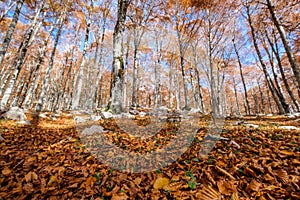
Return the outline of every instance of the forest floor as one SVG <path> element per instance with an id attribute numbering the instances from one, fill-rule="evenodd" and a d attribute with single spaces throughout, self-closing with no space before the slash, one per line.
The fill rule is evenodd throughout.
<path id="1" fill-rule="evenodd" d="M 263 117 L 244 117 L 244 122 L 258 125 L 258 127 L 248 127 L 242 124 L 238 125 L 238 119 L 226 120 L 221 135 L 236 142 L 240 147 L 225 140 L 219 140 L 207 156 L 199 157 L 200 144 L 204 137 L 207 130 L 208 116 L 198 120 L 201 126 L 187 151 L 179 157 L 176 162 L 151 172 L 139 173 L 130 173 L 112 169 L 94 157 L 85 146 L 80 139 L 76 125 L 72 117 L 63 115 L 55 120 L 38 118 L 33 120 L 31 126 L 18 124 L 14 121 L 0 120 L 0 132 L 4 140 L 0 141 L 0 199 L 124 199 L 201 199 L 205 200 L 220 199 L 300 199 L 300 130 L 284 130 L 280 126 L 291 126 L 300 127 L 300 121 L 283 116 Z M 126 150 L 141 153 L 161 149 L 173 138 L 177 137 L 175 133 L 168 132 L 168 127 L 151 138 L 147 142 L 130 137 L 120 130 L 113 119 L 108 119 L 97 122 L 108 131 L 104 133 L 110 141 Z M 145 119 L 139 119 L 140 123 L 144 123 Z"/>

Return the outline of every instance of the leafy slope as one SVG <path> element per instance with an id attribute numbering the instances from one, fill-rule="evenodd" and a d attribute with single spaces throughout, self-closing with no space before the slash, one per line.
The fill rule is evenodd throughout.
<path id="1" fill-rule="evenodd" d="M 221 136 L 230 138 L 240 145 L 240 149 L 226 141 L 219 141 L 209 155 L 204 158 L 198 158 L 201 140 L 205 134 L 206 129 L 201 127 L 192 145 L 175 163 L 152 172 L 138 174 L 121 172 L 109 168 L 95 159 L 81 143 L 72 118 L 62 117 L 54 122 L 43 119 L 36 119 L 32 126 L 18 125 L 12 121 L 1 121 L 0 126 L 1 134 L 5 140 L 0 143 L 0 156 L 0 197 L 4 199 L 207 199 L 300 199 L 299 177 L 300 163 L 299 159 L 300 151 L 299 131 L 280 130 L 277 125 L 282 123 L 285 119 L 277 118 L 257 120 L 252 118 L 248 120 L 261 125 L 258 129 L 249 128 L 238 126 L 232 121 L 227 121 Z M 160 133 L 146 143 L 141 140 L 133 140 L 119 130 L 113 120 L 100 121 L 101 125 L 110 130 L 107 135 L 110 140 L 120 146 L 125 146 L 128 151 L 137 151 L 136 146 L 140 144 L 139 152 L 143 153 L 150 149 L 155 150 L 163 147 L 168 141 L 165 137 L 175 137 L 177 136 Z M 285 121 L 284 124 L 296 124 L 292 121 Z M 118 140 L 114 139 L 116 135 L 120 136 Z"/>

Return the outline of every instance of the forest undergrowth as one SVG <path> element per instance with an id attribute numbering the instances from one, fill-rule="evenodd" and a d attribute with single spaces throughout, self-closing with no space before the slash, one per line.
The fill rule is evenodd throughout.
<path id="1" fill-rule="evenodd" d="M 284 126 L 300 126 L 299 120 L 289 119 L 284 116 L 262 117 L 244 117 L 244 123 L 238 123 L 241 119 L 234 119 L 226 120 L 221 135 L 237 143 L 237 146 L 226 140 L 219 140 L 209 154 L 204 157 L 199 157 L 201 143 L 207 131 L 207 123 L 209 116 L 203 117 L 199 120 L 199 129 L 189 149 L 175 162 L 151 172 L 139 173 L 128 173 L 113 169 L 107 166 L 94 157 L 81 141 L 75 122 L 71 116 L 63 115 L 53 122 L 50 118 L 31 118 L 32 126 L 22 125 L 14 121 L 0 120 L 0 131 L 3 138 L 0 144 L 0 199 L 201 199 L 205 200 L 220 199 L 300 199 L 299 175 L 300 171 L 300 151 L 299 130 L 285 130 L 279 127 Z M 163 130 L 146 140 L 133 138 L 119 128 L 114 119 L 107 119 L 97 122 L 106 130 L 105 134 L 108 140 L 123 149 L 133 152 L 144 153 L 161 149 L 171 140 L 177 137 L 175 131 L 171 132 L 173 125 L 167 124 Z M 147 117 L 136 119 L 140 125 L 147 122 Z M 257 128 L 245 126 L 246 123 L 257 124 Z"/>

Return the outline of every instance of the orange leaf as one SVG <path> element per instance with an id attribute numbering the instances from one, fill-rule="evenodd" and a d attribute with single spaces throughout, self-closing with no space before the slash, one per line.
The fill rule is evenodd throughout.
<path id="1" fill-rule="evenodd" d="M 167 178 L 160 177 L 159 179 L 158 177 L 154 183 L 153 188 L 156 189 L 161 189 L 165 186 L 169 184 L 169 179 Z"/>
<path id="2" fill-rule="evenodd" d="M 128 196 L 124 193 L 116 193 L 118 194 L 113 194 L 111 200 L 127 200 L 128 198 Z"/>
<path id="3" fill-rule="evenodd" d="M 57 176 L 51 176 L 48 182 L 47 186 L 51 187 L 52 186 L 57 182 Z"/>
<path id="4" fill-rule="evenodd" d="M 10 175 L 12 171 L 11 171 L 6 165 L 2 171 L 2 174 L 6 176 Z"/>

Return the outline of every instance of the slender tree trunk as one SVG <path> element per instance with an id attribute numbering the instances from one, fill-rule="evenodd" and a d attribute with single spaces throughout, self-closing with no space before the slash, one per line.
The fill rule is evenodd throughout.
<path id="1" fill-rule="evenodd" d="M 39 96 L 38 101 L 36 108 L 36 112 L 40 112 L 42 110 L 44 102 L 45 102 L 45 95 L 48 84 L 49 84 L 50 76 L 51 73 L 53 68 L 55 54 L 63 26 L 66 16 L 66 7 L 65 7 L 60 19 L 59 20 L 59 26 L 55 39 L 53 48 L 51 54 L 48 68 L 45 76 L 43 82 L 41 91 Z"/>
<path id="2" fill-rule="evenodd" d="M 274 111 L 271 98 L 269 91 L 267 91 L 267 95 L 268 99 L 269 107 L 270 110 L 269 110 L 273 115 L 274 113 Z"/>
<path id="3" fill-rule="evenodd" d="M 197 93 L 195 89 L 194 77 L 191 72 L 190 78 L 192 91 L 193 98 L 193 102 L 194 108 L 200 109 L 198 108 L 200 107 L 199 104 L 198 97 Z M 190 70 L 192 70 L 191 68 Z"/>
<path id="4" fill-rule="evenodd" d="M 255 113 L 256 115 L 259 114 L 259 108 L 258 101 L 256 93 L 253 92 L 253 88 L 251 91 L 251 95 L 252 94 L 254 100 L 255 106 Z"/>
<path id="5" fill-rule="evenodd" d="M 102 27 L 102 32 L 100 44 L 100 54 L 99 59 L 97 65 L 98 65 L 98 69 L 96 78 L 95 89 L 92 94 L 94 93 L 94 103 L 95 101 L 94 107 L 98 107 L 98 103 L 100 100 L 98 99 L 99 95 L 99 86 L 101 84 L 101 81 L 99 85 L 99 83 L 100 80 L 104 69 L 102 69 L 103 63 L 103 57 L 104 43 L 106 27 L 106 17 L 104 17 L 104 21 Z"/>
<path id="6" fill-rule="evenodd" d="M 245 110 L 247 115 L 250 115 L 250 106 L 248 98 L 247 90 L 246 85 L 244 78 L 242 67 L 242 66 L 239 53 L 238 52 L 234 39 L 233 42 L 234 49 L 238 59 L 239 69 L 240 74 L 241 78 L 244 91 L 244 95 L 245 101 L 244 99 L 245 105 L 246 110 Z"/>
<path id="7" fill-rule="evenodd" d="M 138 72 L 138 63 L 140 62 L 139 58 L 140 59 L 137 54 L 137 48 L 135 48 L 134 53 L 134 59 L 133 70 L 133 74 L 132 91 L 132 107 L 137 107 L 138 105 L 137 88 Z"/>
<path id="8" fill-rule="evenodd" d="M 124 64 L 122 46 L 124 30 L 125 30 L 125 24 L 127 9 L 130 3 L 130 1 L 126 0 L 118 0 L 118 18 L 115 27 L 113 37 L 113 79 L 111 83 L 111 89 L 110 91 L 111 95 L 110 100 L 108 104 L 108 108 L 110 108 L 113 112 L 118 113 L 122 112 L 122 84 L 124 77 Z"/>
<path id="9" fill-rule="evenodd" d="M 285 74 L 281 61 L 280 56 L 278 50 L 278 45 L 276 40 L 276 36 L 274 34 L 274 37 L 275 41 L 274 43 L 272 41 L 269 36 L 267 32 L 268 31 L 265 31 L 265 35 L 271 47 L 273 52 L 275 55 L 278 65 L 283 82 L 286 89 L 286 90 L 291 98 L 298 112 L 299 110 L 300 112 L 300 106 L 291 89 L 288 83 L 288 81 L 285 75 Z M 274 44 L 275 43 L 275 44 L 275 48 L 274 45 Z"/>
<path id="10" fill-rule="evenodd" d="M 85 56 L 87 52 L 89 36 L 91 23 L 91 15 L 89 12 L 89 16 L 87 20 L 86 18 L 87 23 L 84 43 L 84 47 L 82 55 L 81 63 L 80 63 L 78 79 L 78 83 L 72 106 L 72 110 L 77 109 L 79 108 L 80 98 L 82 94 L 83 80 L 84 73 L 85 61 Z"/>
<path id="11" fill-rule="evenodd" d="M 160 71 L 161 59 L 162 41 L 159 41 L 159 37 L 157 33 L 155 33 L 156 37 L 156 53 L 157 59 L 155 61 L 155 67 L 154 71 L 155 75 L 155 86 L 154 103 L 154 108 L 161 106 L 159 102 L 159 98 L 161 94 L 160 93 Z"/>
<path id="12" fill-rule="evenodd" d="M 203 95 L 202 90 L 200 76 L 199 70 L 198 70 L 196 66 L 195 70 L 197 79 L 197 83 L 198 93 L 200 101 L 200 107 L 202 112 L 205 113 L 205 107 Z"/>
<path id="13" fill-rule="evenodd" d="M 260 95 L 261 105 L 261 112 L 264 113 L 265 113 L 265 112 L 264 97 L 263 92 L 262 92 L 260 84 L 258 80 L 257 79 L 257 83 Z"/>
<path id="14" fill-rule="evenodd" d="M 44 41 L 43 46 L 41 50 L 40 57 L 39 55 L 38 61 L 35 67 L 35 71 L 34 74 L 33 79 L 31 82 L 29 89 L 26 88 L 24 96 L 25 96 L 25 100 L 20 103 L 22 107 L 23 106 L 26 105 L 31 95 L 31 97 L 32 101 L 35 96 L 36 90 L 38 83 L 37 79 L 38 79 L 40 71 L 39 70 L 45 57 L 48 43 L 49 43 L 50 38 L 54 28 L 54 24 L 52 24 L 50 29 L 49 32 L 49 33 Z M 26 91 L 29 90 L 28 92 Z"/>
<path id="15" fill-rule="evenodd" d="M 21 101 L 22 103 L 25 99 L 26 91 L 27 93 L 29 85 L 31 82 L 35 71 L 35 67 L 31 67 L 29 74 L 29 75 L 24 82 L 21 90 L 16 96 L 18 99 L 16 103 L 19 108 L 21 105 Z"/>
<path id="16" fill-rule="evenodd" d="M 279 113 L 280 114 L 285 114 L 285 111 L 275 91 L 275 88 L 268 74 L 265 63 L 263 61 L 258 45 L 256 39 L 255 31 L 252 23 L 252 19 L 251 18 L 249 5 L 247 3 L 246 8 L 248 18 L 248 22 L 251 30 L 251 34 L 256 52 L 257 54 L 262 67 L 265 77 L 268 86 L 277 105 Z"/>
<path id="17" fill-rule="evenodd" d="M 4 92 L 3 96 L 1 100 L 1 104 L 2 106 L 6 106 L 10 97 L 13 92 L 13 89 L 20 72 L 22 65 L 24 62 L 25 58 L 29 45 L 31 39 L 34 39 L 36 33 L 38 28 L 39 28 L 39 25 L 37 26 L 38 19 L 41 12 L 44 6 L 44 2 L 42 2 L 42 3 L 37 11 L 35 16 L 29 29 L 24 35 L 24 39 L 20 46 L 20 52 L 13 64 L 12 68 L 12 72 L 7 82 L 7 86 L 4 87 Z"/>
<path id="18" fill-rule="evenodd" d="M 173 91 L 174 87 L 173 80 L 173 75 L 172 62 L 170 62 L 170 63 L 169 67 L 170 65 L 169 78 L 169 108 L 173 109 L 174 103 L 174 93 L 173 95 L 174 89 Z"/>
<path id="19" fill-rule="evenodd" d="M 282 106 L 283 106 L 285 113 L 289 113 L 290 112 L 289 108 L 289 104 L 286 102 L 286 98 L 285 97 L 280 83 L 279 82 L 277 74 L 275 71 L 274 60 L 273 55 L 270 55 L 270 54 L 269 50 L 265 44 L 263 46 L 269 59 L 269 60 L 271 67 L 274 78 L 275 86 L 276 84 L 277 89 L 274 87 L 276 93 L 280 101 Z M 263 42 L 264 44 L 264 41 Z"/>
<path id="20" fill-rule="evenodd" d="M 63 82 L 64 80 L 68 80 L 68 77 L 65 78 L 65 72 L 69 73 L 69 70 L 67 72 L 67 68 L 69 57 L 68 52 L 65 59 L 65 63 L 63 67 L 62 74 L 58 84 L 58 89 L 54 104 L 53 105 L 52 109 L 50 110 L 55 111 L 58 109 L 58 105 L 61 97 L 62 96 L 64 95 L 63 91 L 64 92 Z M 70 69 L 72 68 L 68 68 Z"/>
<path id="21" fill-rule="evenodd" d="M 10 25 L 9 26 L 5 37 L 2 44 L 0 51 L 0 66 L 2 66 L 6 52 L 12 37 L 14 31 L 17 23 L 18 21 L 19 15 L 24 2 L 24 0 L 18 0 L 16 8 Z M 0 79 L 2 78 L 0 74 Z"/>
<path id="22" fill-rule="evenodd" d="M 298 84 L 298 88 L 300 88 L 300 71 L 298 63 L 297 63 L 293 53 L 290 46 L 289 45 L 287 39 L 286 34 L 281 22 L 279 20 L 274 9 L 274 5 L 272 1 L 273 0 L 267 0 L 267 3 L 268 9 L 270 12 L 272 20 L 274 23 L 280 35 L 284 47 L 288 57 L 288 59 L 292 68 L 294 75 L 295 78 Z M 299 95 L 300 97 L 300 94 Z"/>
<path id="23" fill-rule="evenodd" d="M 233 82 L 235 97 L 237 110 L 237 114 L 240 115 L 241 113 L 240 114 L 240 109 L 238 99 L 238 97 L 236 85 L 235 79 L 233 76 Z"/>
<path id="24" fill-rule="evenodd" d="M 181 89 L 178 76 L 178 72 L 176 68 L 175 67 L 174 75 L 175 87 L 176 103 L 176 109 L 179 110 L 180 110 L 181 100 Z"/>
<path id="25" fill-rule="evenodd" d="M 4 19 L 5 15 L 11 10 L 14 5 L 15 5 L 16 1 L 11 2 L 13 1 L 9 1 L 8 6 L 4 11 L 3 10 L 0 16 L 0 22 Z"/>
<path id="26" fill-rule="evenodd" d="M 186 77 L 186 75 L 184 67 L 185 67 L 184 60 L 184 56 L 182 44 L 181 37 L 179 31 L 180 30 L 177 30 L 177 34 L 179 46 L 180 58 L 180 68 L 183 81 L 184 99 L 185 104 L 184 109 L 185 110 L 190 110 L 189 100 L 188 93 L 188 85 L 187 81 L 188 77 Z"/>

